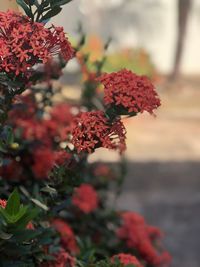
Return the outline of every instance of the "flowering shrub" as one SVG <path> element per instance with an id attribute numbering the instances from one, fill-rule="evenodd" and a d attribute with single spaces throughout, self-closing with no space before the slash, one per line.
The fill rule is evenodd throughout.
<path id="1" fill-rule="evenodd" d="M 46 22 L 61 11 L 62 6 L 71 0 L 47 0 L 43 1 L 17 0 L 26 14 L 10 12 L 0 13 L 0 54 L 0 110 L 0 155 L 1 159 L 0 174 L 0 261 L 2 266 L 77 267 L 169 267 L 170 257 L 161 245 L 162 234 L 160 230 L 147 224 L 142 216 L 132 212 L 118 212 L 112 205 L 107 206 L 111 189 L 116 196 L 120 193 L 125 171 L 125 164 L 123 160 L 116 166 L 100 162 L 89 163 L 88 156 L 100 148 L 113 149 L 122 154 L 126 147 L 126 132 L 122 115 L 133 116 L 145 111 L 152 113 L 161 104 L 154 87 L 148 79 L 125 70 L 110 74 L 102 73 L 103 60 L 96 65 L 96 71 L 91 75 L 85 67 L 86 56 L 76 51 L 82 46 L 81 42 L 73 49 L 61 27 L 47 27 Z M 84 76 L 82 97 L 78 103 L 56 102 L 54 96 L 63 99 L 61 90 L 54 86 L 53 79 L 57 79 L 62 73 L 62 69 L 73 56 L 76 56 Z M 99 91 L 99 82 L 104 85 L 104 99 Z"/>

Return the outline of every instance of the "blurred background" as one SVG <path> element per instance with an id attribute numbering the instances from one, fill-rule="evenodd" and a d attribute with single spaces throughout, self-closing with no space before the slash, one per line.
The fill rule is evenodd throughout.
<path id="1" fill-rule="evenodd" d="M 75 0 L 63 8 L 62 12 L 53 22 L 64 27 L 74 41 L 78 36 L 78 25 L 82 24 L 83 30 L 87 36 L 87 50 L 95 60 L 102 56 L 103 45 L 110 37 L 112 41 L 107 52 L 107 60 L 103 70 L 107 71 L 118 70 L 124 67 L 131 69 L 139 74 L 146 74 L 153 80 L 157 87 L 162 101 L 162 105 L 155 118 L 145 114 L 129 120 L 125 122 L 127 127 L 127 148 L 126 156 L 128 163 L 128 169 L 127 178 L 124 185 L 124 190 L 117 204 L 119 208 L 138 211 L 144 215 L 149 222 L 162 228 L 166 234 L 166 246 L 173 256 L 173 267 L 200 267 L 199 249 L 200 245 L 200 125 L 200 16 L 200 0 Z M 80 89 L 78 76 L 79 70 L 76 62 L 72 62 L 67 67 L 61 82 L 65 86 L 66 95 L 72 98 L 80 97 Z M 120 158 L 114 153 L 99 149 L 89 160 L 93 161 L 97 160 L 117 162 Z M 7 4 L 15 8 L 14 0 Z M 7 9 L 6 5 L 2 4 L 1 9 Z"/>

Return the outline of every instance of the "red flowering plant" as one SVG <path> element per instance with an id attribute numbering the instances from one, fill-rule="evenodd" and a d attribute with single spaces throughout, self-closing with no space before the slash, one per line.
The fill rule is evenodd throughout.
<path id="1" fill-rule="evenodd" d="M 159 229 L 148 225 L 142 217 L 135 213 L 116 211 L 110 200 L 111 191 L 115 199 L 120 192 L 126 169 L 123 157 L 118 165 L 99 162 L 90 163 L 88 157 L 98 149 L 103 148 L 114 150 L 122 155 L 126 148 L 126 132 L 122 115 L 132 116 L 145 111 L 152 113 L 161 104 L 154 87 L 148 79 L 126 70 L 108 74 L 101 73 L 105 58 L 95 63 L 93 75 L 87 68 L 86 55 L 77 52 L 83 44 L 83 37 L 76 48 L 72 48 L 62 28 L 54 26 L 47 27 L 46 22 L 54 15 L 60 13 L 62 4 L 67 4 L 71 0 L 17 0 L 27 15 L 9 11 L 0 14 L 0 36 L 2 53 L 0 59 L 1 88 L 2 106 L 0 152 L 1 150 L 0 181 L 0 262 L 5 266 L 13 266 L 92 267 L 169 267 L 170 257 L 161 244 L 162 234 Z M 62 88 L 55 86 L 53 79 L 59 78 L 62 73 L 62 69 L 74 55 L 81 65 L 81 72 L 84 76 L 82 98 L 78 102 L 63 101 Z"/>

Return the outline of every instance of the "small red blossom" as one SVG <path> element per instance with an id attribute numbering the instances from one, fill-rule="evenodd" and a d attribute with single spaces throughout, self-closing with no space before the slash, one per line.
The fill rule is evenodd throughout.
<path id="1" fill-rule="evenodd" d="M 7 204 L 7 201 L 2 199 L 0 199 L 0 207 L 5 208 Z"/>
<path id="2" fill-rule="evenodd" d="M 13 180 L 22 180 L 24 177 L 23 169 L 19 162 L 12 158 L 6 158 L 6 164 L 4 164 L 1 166 L 0 167 L 0 174 L 4 179 Z"/>
<path id="3" fill-rule="evenodd" d="M 0 12 L 0 71 L 15 74 L 16 76 L 20 75 L 24 75 L 24 77 L 28 77 L 32 67 L 39 63 L 46 63 L 56 55 L 61 54 L 66 61 L 70 60 L 74 55 L 74 51 L 63 30 L 63 28 L 59 27 L 52 26 L 49 28 L 45 28 L 44 24 L 36 22 L 32 22 L 29 17 L 12 11 L 8 11 L 6 12 Z"/>
<path id="4" fill-rule="evenodd" d="M 36 229 L 35 228 L 32 222 L 29 222 L 26 227 L 26 229 L 32 230 Z"/>
<path id="5" fill-rule="evenodd" d="M 114 255 L 111 259 L 111 260 L 113 263 L 117 260 L 119 260 L 120 263 L 124 265 L 122 266 L 126 266 L 132 264 L 136 267 L 143 267 L 143 266 L 138 260 L 136 257 L 129 254 L 119 253 L 121 254 Z"/>
<path id="6" fill-rule="evenodd" d="M 58 254 L 52 256 L 56 257 L 54 261 L 51 261 L 47 263 L 42 264 L 41 267 L 75 267 L 75 263 L 76 261 L 74 257 L 73 257 L 67 252 L 62 249 Z"/>
<path id="7" fill-rule="evenodd" d="M 168 252 L 164 251 L 157 243 L 158 239 L 162 236 L 162 234 L 159 229 L 151 226 L 147 225 L 143 217 L 136 213 L 132 212 L 126 212 L 122 214 L 122 222 L 123 220 L 122 226 L 118 229 L 117 234 L 119 238 L 125 241 L 128 248 L 136 250 L 143 259 L 149 264 L 158 267 L 168 267 L 171 261 L 171 257 Z"/>
<path id="8" fill-rule="evenodd" d="M 120 71 L 108 74 L 106 73 L 97 78 L 98 81 L 103 84 L 105 91 L 104 101 L 107 106 L 116 106 L 119 108 L 121 108 L 129 113 L 135 112 L 134 113 L 142 112 L 146 111 L 152 114 L 154 109 L 157 109 L 160 105 L 160 100 L 151 81 L 145 76 L 140 76 L 136 74 L 129 70 L 123 69 Z"/>
<path id="9" fill-rule="evenodd" d="M 97 209 L 98 205 L 98 196 L 95 190 L 91 185 L 87 184 L 82 184 L 80 187 L 76 188 L 72 198 L 72 202 L 74 206 L 78 207 L 81 211 L 87 214 Z"/>
<path id="10" fill-rule="evenodd" d="M 98 163 L 95 167 L 93 172 L 95 176 L 101 176 L 111 179 L 113 179 L 113 175 L 114 176 L 111 167 L 106 164 L 102 163 Z"/>
<path id="11" fill-rule="evenodd" d="M 58 231 L 61 237 L 61 242 L 65 250 L 69 251 L 71 253 L 75 253 L 75 254 L 79 252 L 79 250 L 76 242 L 74 233 L 70 226 L 63 220 L 61 219 L 54 219 L 52 223 L 53 227 Z"/>
<path id="12" fill-rule="evenodd" d="M 92 111 L 90 112 L 84 112 L 80 113 L 76 119 L 76 123 L 72 126 L 72 143 L 80 154 L 80 152 L 87 152 L 91 153 L 97 148 L 102 147 L 110 149 L 118 150 L 122 153 L 126 147 L 125 143 L 126 135 L 126 131 L 123 124 L 119 119 L 110 124 L 103 111 Z"/>
<path id="13" fill-rule="evenodd" d="M 41 147 L 42 148 L 37 148 L 33 153 L 34 165 L 33 163 L 32 169 L 34 174 L 38 179 L 47 178 L 49 173 L 53 167 L 55 162 L 54 159 L 54 155 L 53 151 L 47 148 Z"/>
<path id="14" fill-rule="evenodd" d="M 71 159 L 72 155 L 68 153 L 64 150 L 62 150 L 54 152 L 55 163 L 58 165 L 62 165 L 66 163 Z"/>

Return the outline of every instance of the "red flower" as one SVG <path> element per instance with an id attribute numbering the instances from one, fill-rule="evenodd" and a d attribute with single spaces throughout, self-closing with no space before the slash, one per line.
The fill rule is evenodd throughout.
<path id="1" fill-rule="evenodd" d="M 36 229 L 35 228 L 32 222 L 29 222 L 26 227 L 26 229 L 32 230 Z"/>
<path id="2" fill-rule="evenodd" d="M 0 207 L 5 208 L 7 204 L 7 201 L 5 200 L 0 199 Z"/>
<path id="3" fill-rule="evenodd" d="M 74 194 L 72 198 L 72 203 L 77 207 L 83 212 L 87 214 L 95 210 L 98 206 L 98 196 L 96 192 L 92 186 L 88 184 L 83 184 L 78 188 L 76 188 Z"/>
<path id="4" fill-rule="evenodd" d="M 43 125 L 43 121 L 41 121 L 33 119 L 31 120 L 30 118 L 26 120 L 21 119 L 23 120 L 18 119 L 16 122 L 17 122 L 17 127 L 21 128 L 22 130 L 22 135 L 24 139 L 29 140 L 42 140 L 46 142 L 48 140 L 49 142 L 49 139 L 46 127 Z"/>
<path id="5" fill-rule="evenodd" d="M 64 221 L 61 219 L 54 219 L 52 223 L 52 224 L 56 230 L 60 233 L 61 238 L 61 242 L 64 248 L 71 253 L 78 253 L 79 250 L 76 242 L 74 233 L 70 226 Z"/>
<path id="6" fill-rule="evenodd" d="M 153 228 L 147 225 L 143 217 L 133 212 L 126 212 L 122 214 L 123 225 L 119 228 L 117 233 L 118 237 L 126 242 L 128 248 L 131 248 L 137 251 L 142 258 L 149 264 L 155 266 L 169 266 L 171 261 L 171 257 L 167 252 L 162 250 L 162 248 L 155 243 L 162 235 L 159 229 L 154 227 Z"/>
<path id="7" fill-rule="evenodd" d="M 50 113 L 52 119 L 56 121 L 58 123 L 64 125 L 68 125 L 71 120 L 73 119 L 72 108 L 71 106 L 65 103 L 60 103 L 56 105 L 52 108 L 52 109 Z"/>
<path id="8" fill-rule="evenodd" d="M 68 153 L 64 150 L 59 150 L 61 151 L 56 151 L 54 154 L 55 159 L 55 163 L 58 165 L 62 165 L 69 161 L 71 158 L 72 157 L 71 154 Z"/>
<path id="9" fill-rule="evenodd" d="M 75 124 L 72 128 L 72 143 L 80 154 L 81 151 L 91 153 L 97 148 L 101 147 L 118 150 L 122 153 L 124 151 L 126 146 L 125 143 L 126 135 L 125 137 L 126 132 L 124 126 L 120 120 L 113 122 L 113 124 L 109 124 L 109 122 L 105 115 L 103 111 L 93 111 L 89 112 L 84 112 L 80 113 L 76 120 Z"/>
<path id="10" fill-rule="evenodd" d="M 23 15 L 19 13 L 10 11 L 6 12 L 0 12 L 0 71 L 10 73 L 17 75 L 22 74 L 27 78 L 30 68 L 39 63 L 45 63 L 55 55 L 61 54 L 66 61 L 70 60 L 74 55 L 74 51 L 64 33 L 63 28 L 59 27 L 54 27 L 53 25 L 49 28 L 45 28 L 44 24 L 36 22 L 32 22 L 29 17 Z"/>
<path id="11" fill-rule="evenodd" d="M 133 256 L 129 254 L 119 253 L 121 254 L 114 255 L 111 259 L 111 260 L 114 264 L 115 260 L 119 260 L 120 263 L 124 265 L 122 266 L 126 266 L 132 264 L 136 267 L 142 267 L 142 265 L 135 256 Z"/>
<path id="12" fill-rule="evenodd" d="M 146 111 L 152 114 L 154 109 L 158 108 L 160 105 L 160 100 L 156 92 L 154 87 L 150 81 L 146 76 L 140 76 L 128 70 L 124 69 L 123 70 L 116 72 L 108 74 L 106 73 L 101 75 L 97 80 L 104 85 L 105 92 L 104 101 L 107 106 L 116 106 L 123 109 L 129 113 L 133 112 L 135 113 L 142 112 Z"/>
<path id="13" fill-rule="evenodd" d="M 19 162 L 18 163 L 15 159 L 9 158 L 5 158 L 6 163 L 1 166 L 0 167 L 0 177 L 1 175 L 4 179 L 15 180 L 20 180 L 24 178 L 23 168 L 22 167 Z"/>
<path id="14" fill-rule="evenodd" d="M 46 263 L 42 264 L 41 267 L 74 267 L 75 265 L 75 258 L 73 257 L 67 252 L 63 250 L 61 250 L 58 254 L 54 255 L 55 259 L 55 261 L 53 261 Z"/>
<path id="15" fill-rule="evenodd" d="M 50 172 L 54 165 L 54 155 L 53 151 L 47 148 L 42 148 L 37 148 L 33 153 L 34 163 L 32 167 L 35 177 L 40 179 L 43 178 L 47 178 L 49 172 Z"/>
<path id="16" fill-rule="evenodd" d="M 101 176 L 111 179 L 115 178 L 114 177 L 112 170 L 107 164 L 102 163 L 98 163 L 95 167 L 93 172 L 95 176 Z"/>

